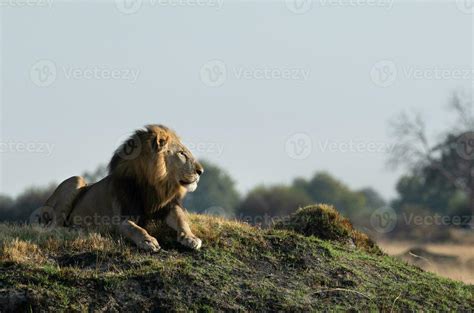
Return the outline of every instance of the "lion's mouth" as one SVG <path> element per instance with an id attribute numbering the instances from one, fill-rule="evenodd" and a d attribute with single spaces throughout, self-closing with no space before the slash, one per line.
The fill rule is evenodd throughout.
<path id="1" fill-rule="evenodd" d="M 180 183 L 182 187 L 187 188 L 185 189 L 189 192 L 192 192 L 196 190 L 199 181 L 199 177 L 194 180 L 190 181 L 186 180 L 180 180 Z"/>
<path id="2" fill-rule="evenodd" d="M 197 183 L 197 179 L 193 181 L 191 181 L 181 180 L 180 183 L 182 186 L 187 186 L 192 184 Z"/>

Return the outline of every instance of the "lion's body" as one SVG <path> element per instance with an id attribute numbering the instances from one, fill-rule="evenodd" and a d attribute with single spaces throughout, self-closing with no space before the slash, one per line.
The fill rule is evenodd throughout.
<path id="1" fill-rule="evenodd" d="M 122 215 L 121 207 L 118 203 L 114 204 L 116 196 L 111 183 L 111 177 L 108 176 L 100 181 L 89 186 L 85 186 L 80 189 L 78 194 L 74 201 L 70 211 L 65 219 L 65 226 L 78 226 L 82 227 L 87 226 L 99 226 L 103 224 L 107 224 L 108 219 Z"/>
<path id="2" fill-rule="evenodd" d="M 181 205 L 181 200 L 188 190 L 193 192 L 196 187 L 199 177 L 203 170 L 200 164 L 196 162 L 189 151 L 183 146 L 175 133 L 164 126 L 156 125 L 149 125 L 143 130 L 139 130 L 117 149 L 109 164 L 109 175 L 100 181 L 91 185 L 86 185 L 84 178 L 74 176 L 61 183 L 51 197 L 46 201 L 44 212 L 53 212 L 54 218 L 54 225 L 61 226 L 86 227 L 102 225 L 116 226 L 125 236 L 129 238 L 142 248 L 155 251 L 159 248 L 158 242 L 142 228 L 150 219 L 161 217 L 166 220 L 167 224 L 178 231 L 178 240 L 183 244 L 192 248 L 198 249 L 201 244 L 200 240 L 193 235 L 187 223 L 186 215 Z"/>

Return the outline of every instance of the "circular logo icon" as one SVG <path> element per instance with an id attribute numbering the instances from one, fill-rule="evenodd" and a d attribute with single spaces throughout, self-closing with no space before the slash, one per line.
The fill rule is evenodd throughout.
<path id="1" fill-rule="evenodd" d="M 373 228 L 378 232 L 384 234 L 392 231 L 396 227 L 397 223 L 397 217 L 396 213 L 392 208 L 388 207 L 383 207 L 374 211 L 371 216 L 370 221 Z"/>
<path id="2" fill-rule="evenodd" d="M 308 158 L 312 151 L 312 141 L 310 136 L 304 133 L 296 133 L 289 137 L 286 141 L 285 146 L 285 150 L 287 154 L 290 158 L 298 160 L 302 160 Z"/>
<path id="3" fill-rule="evenodd" d="M 474 160 L 474 132 L 467 132 L 463 134 L 457 139 L 456 146 L 456 150 L 459 156 L 464 159 L 467 160 Z"/>
<path id="4" fill-rule="evenodd" d="M 380 87 L 388 87 L 392 85 L 395 81 L 397 77 L 397 67 L 393 61 L 386 60 L 382 60 L 373 65 L 370 73 L 371 79 L 373 83 Z"/>
<path id="5" fill-rule="evenodd" d="M 141 9 L 143 2 L 143 0 L 115 0 L 115 4 L 120 13 L 127 14 L 127 15 L 136 13 Z"/>
<path id="6" fill-rule="evenodd" d="M 142 150 L 142 143 L 139 137 L 135 135 L 124 135 L 120 137 L 120 138 L 117 142 L 118 150 L 117 148 L 117 153 L 120 158 L 127 160 L 131 160 L 137 158 L 140 154 Z"/>
<path id="7" fill-rule="evenodd" d="M 285 4 L 288 10 L 295 14 L 304 14 L 310 11 L 312 7 L 312 0 L 285 0 Z"/>
<path id="8" fill-rule="evenodd" d="M 35 210 L 30 214 L 29 219 L 29 224 L 34 225 L 38 225 L 47 227 L 55 225 L 56 221 L 56 217 L 55 214 L 54 209 L 48 206 L 44 206 Z"/>
<path id="9" fill-rule="evenodd" d="M 227 71 L 226 66 L 224 62 L 220 60 L 211 60 L 202 65 L 200 72 L 200 76 L 201 80 L 206 86 L 211 87 L 217 87 L 222 86 L 225 82 L 227 78 Z"/>
<path id="10" fill-rule="evenodd" d="M 45 87 L 49 86 L 55 82 L 57 74 L 57 71 L 55 63 L 49 60 L 38 60 L 30 69 L 30 79 L 36 86 L 41 87 Z"/>
<path id="11" fill-rule="evenodd" d="M 467 14 L 474 14 L 474 1 L 472 0 L 456 0 L 456 4 L 459 10 L 464 13 Z"/>
<path id="12" fill-rule="evenodd" d="M 459 179 L 455 179 L 454 184 L 455 187 L 461 190 L 466 190 L 466 188 L 468 188 L 466 184 L 466 180 L 462 178 L 457 178 Z"/>

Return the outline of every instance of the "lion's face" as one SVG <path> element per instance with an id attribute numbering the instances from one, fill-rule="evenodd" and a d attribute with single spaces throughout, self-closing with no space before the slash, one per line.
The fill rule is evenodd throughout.
<path id="1" fill-rule="evenodd" d="M 196 190 L 200 177 L 204 170 L 200 163 L 196 161 L 196 160 L 190 151 L 180 142 L 174 139 L 163 152 L 165 156 L 165 159 L 168 175 L 176 179 L 176 183 L 184 187 L 187 191 L 192 192 Z"/>
<path id="2" fill-rule="evenodd" d="M 173 131 L 162 125 L 150 125 L 146 127 L 151 140 L 150 144 L 151 152 L 155 157 L 151 158 L 155 164 L 152 167 L 166 176 L 167 180 L 171 180 L 172 184 L 176 186 L 184 187 L 187 191 L 192 192 L 196 190 L 199 179 L 204 170 L 202 166 L 196 160 L 190 151 L 182 143 L 177 135 Z"/>
<path id="3" fill-rule="evenodd" d="M 204 171 L 202 166 L 196 160 L 192 154 L 181 142 L 179 138 L 173 131 L 166 127 L 161 125 L 148 125 L 143 129 L 137 130 L 132 136 L 119 147 L 109 163 L 109 174 L 119 177 L 121 176 L 128 177 L 133 176 L 141 181 L 146 181 L 149 185 L 154 186 L 159 194 L 159 200 L 165 202 L 169 200 L 179 192 L 183 195 L 183 191 L 193 192 L 197 187 L 200 176 Z M 139 148 L 137 157 L 129 158 L 131 148 L 132 155 L 135 148 Z"/>

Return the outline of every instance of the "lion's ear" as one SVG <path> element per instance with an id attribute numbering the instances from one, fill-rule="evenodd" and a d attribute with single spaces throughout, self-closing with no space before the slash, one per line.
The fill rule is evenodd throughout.
<path id="1" fill-rule="evenodd" d="M 165 135 L 161 136 L 155 135 L 152 139 L 151 143 L 152 147 L 152 149 L 156 152 L 161 152 L 166 146 L 168 142 L 169 137 Z"/>

